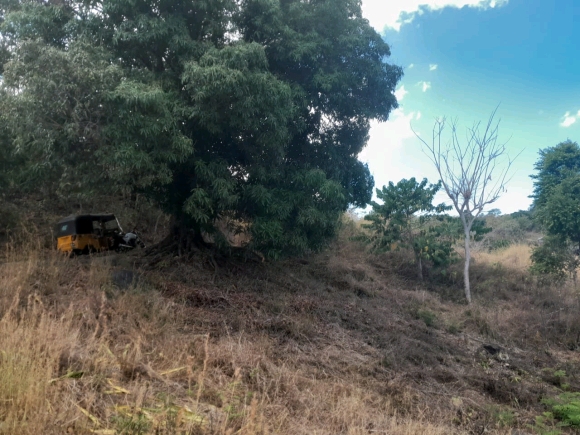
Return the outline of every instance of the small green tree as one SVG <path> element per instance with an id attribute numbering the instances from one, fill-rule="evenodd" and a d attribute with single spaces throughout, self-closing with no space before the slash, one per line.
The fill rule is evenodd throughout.
<path id="1" fill-rule="evenodd" d="M 441 183 L 428 185 L 428 180 L 424 179 L 419 184 L 415 178 L 400 180 L 396 185 L 392 182 L 380 189 L 376 189 L 377 198 L 383 202 L 382 204 L 372 201 L 373 211 L 364 218 L 372 223 L 364 225 L 372 231 L 371 245 L 374 250 L 390 250 L 395 245 L 399 248 L 411 250 L 415 256 L 418 278 L 423 280 L 423 269 L 425 261 L 430 261 L 436 266 L 441 266 L 449 263 L 453 255 L 452 245 L 454 240 L 453 232 L 449 232 L 447 227 L 440 224 L 444 218 L 441 213 L 452 208 L 443 204 L 435 206 L 432 203 L 435 195 L 441 187 Z"/>

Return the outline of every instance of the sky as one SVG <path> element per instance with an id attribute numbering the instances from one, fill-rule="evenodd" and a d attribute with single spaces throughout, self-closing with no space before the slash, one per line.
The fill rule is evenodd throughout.
<path id="1" fill-rule="evenodd" d="M 499 121 L 499 142 L 506 142 L 507 155 L 514 160 L 506 192 L 486 210 L 497 208 L 504 214 L 528 209 L 531 204 L 532 182 L 538 151 L 569 139 L 580 143 L 580 13 L 580 0 L 362 0 L 363 14 L 391 47 L 390 62 L 403 67 L 404 75 L 396 90 L 399 106 L 384 123 L 372 122 L 369 142 L 358 158 L 368 164 L 378 188 L 405 178 L 427 179 L 433 183 L 440 179 L 413 130 L 426 140 L 430 140 L 435 120 L 443 116 L 457 121 L 460 139 L 465 137 L 466 128 L 479 121 L 486 123 L 493 109 L 498 108 L 495 119 Z M 437 204 L 447 199 L 442 192 L 436 198 Z"/>

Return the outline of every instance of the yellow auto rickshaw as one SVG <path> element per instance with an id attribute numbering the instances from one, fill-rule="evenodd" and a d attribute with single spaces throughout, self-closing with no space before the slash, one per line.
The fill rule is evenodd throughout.
<path id="1" fill-rule="evenodd" d="M 88 214 L 84 215 L 72 215 L 62 219 L 58 222 L 56 227 L 57 249 L 62 252 L 70 254 L 85 254 L 115 249 L 118 244 L 119 237 L 122 237 L 123 232 L 117 218 L 112 214 Z"/>

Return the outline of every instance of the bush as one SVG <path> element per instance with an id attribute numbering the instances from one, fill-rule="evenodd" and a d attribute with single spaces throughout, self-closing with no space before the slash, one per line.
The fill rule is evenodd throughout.
<path id="1" fill-rule="evenodd" d="M 431 327 L 435 326 L 437 319 L 437 317 L 435 313 L 427 309 L 418 309 L 415 313 L 415 317 L 419 320 L 423 321 L 427 327 Z"/>
<path id="2" fill-rule="evenodd" d="M 557 237 L 546 237 L 544 243 L 534 248 L 531 255 L 532 266 L 530 268 L 531 273 L 551 282 L 562 282 L 569 273 L 574 273 L 578 265 L 578 260 L 566 242 Z"/>
<path id="3" fill-rule="evenodd" d="M 573 393 L 563 393 L 554 398 L 545 399 L 541 402 L 550 407 L 551 407 L 551 411 L 555 418 L 561 421 L 561 426 L 580 427 L 580 393 L 575 392 Z"/>

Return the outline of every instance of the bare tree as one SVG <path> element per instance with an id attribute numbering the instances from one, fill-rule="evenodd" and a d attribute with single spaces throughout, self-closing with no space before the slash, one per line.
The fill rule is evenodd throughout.
<path id="1" fill-rule="evenodd" d="M 470 249 L 471 229 L 474 222 L 486 206 L 495 202 L 505 190 L 508 174 L 513 162 L 506 153 L 506 143 L 498 142 L 498 134 L 499 122 L 493 122 L 497 107 L 492 113 L 485 127 L 481 130 L 481 122 L 474 123 L 472 127 L 467 129 L 466 142 L 462 144 L 457 135 L 457 120 L 450 122 L 451 130 L 450 140 L 442 146 L 442 136 L 447 123 L 445 118 L 437 119 L 433 128 L 432 143 L 428 143 L 413 130 L 418 139 L 426 146 L 425 152 L 436 167 L 446 193 L 451 200 L 462 222 L 464 231 L 465 254 L 464 275 L 465 294 L 467 301 L 471 304 L 471 295 L 469 275 L 469 269 L 471 256 Z"/>

